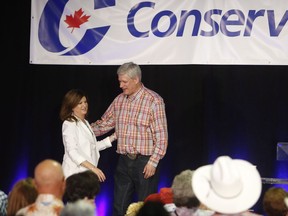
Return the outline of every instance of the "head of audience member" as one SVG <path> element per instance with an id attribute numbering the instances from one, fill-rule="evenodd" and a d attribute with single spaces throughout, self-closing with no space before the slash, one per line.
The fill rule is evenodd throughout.
<path id="1" fill-rule="evenodd" d="M 57 198 L 62 200 L 66 185 L 65 179 L 63 171 L 62 166 L 59 162 L 51 159 L 46 159 L 42 161 L 36 166 L 36 167 L 34 171 L 34 180 L 36 188 L 37 188 L 38 194 L 51 194 L 55 196 Z"/>
<path id="2" fill-rule="evenodd" d="M 137 216 L 168 216 L 170 215 L 166 209 L 164 207 L 163 203 L 158 201 L 146 201 L 148 202 L 144 202 L 143 206 L 142 206 L 137 214 Z"/>
<path id="3" fill-rule="evenodd" d="M 265 191 L 263 198 L 263 209 L 267 216 L 284 216 L 288 215 L 288 209 L 285 203 L 285 198 L 288 198 L 288 192 L 284 189 L 280 187 L 271 187 Z"/>
<path id="4" fill-rule="evenodd" d="M 166 187 L 164 187 L 160 189 L 158 193 L 151 194 L 146 197 L 144 201 L 146 202 L 149 201 L 158 201 L 164 203 L 162 204 L 166 204 L 173 203 L 173 195 L 172 188 Z"/>
<path id="5" fill-rule="evenodd" d="M 64 206 L 64 204 L 62 200 L 65 188 L 65 179 L 63 170 L 61 165 L 58 161 L 51 159 L 46 159 L 37 164 L 34 170 L 34 183 L 38 193 L 38 195 L 34 203 L 22 208 L 17 211 L 16 216 L 41 215 L 53 215 L 55 216 L 60 214 L 60 212 Z"/>
<path id="6" fill-rule="evenodd" d="M 134 202 L 129 205 L 125 214 L 125 216 L 137 216 L 137 215 L 139 211 L 142 207 L 144 205 L 144 201 L 137 201 L 139 202 Z"/>
<path id="7" fill-rule="evenodd" d="M 62 210 L 60 214 L 60 216 L 95 216 L 96 214 L 95 209 L 92 205 L 88 203 L 84 200 L 78 200 L 78 201 L 66 204 L 64 208 Z"/>
<path id="8" fill-rule="evenodd" d="M 0 215 L 6 215 L 6 211 L 8 200 L 8 196 L 4 191 L 0 190 Z"/>
<path id="9" fill-rule="evenodd" d="M 197 208 L 200 206 L 200 202 L 195 195 L 193 191 L 191 182 L 192 180 L 192 176 L 194 171 L 188 169 L 183 171 L 179 174 L 174 177 L 172 184 L 172 188 L 174 204 L 178 207 L 185 206 L 183 207 L 192 208 Z"/>
<path id="10" fill-rule="evenodd" d="M 205 206 L 205 209 L 203 206 L 195 195 L 192 186 L 192 179 L 194 171 L 190 170 L 191 169 L 186 169 L 174 177 L 171 188 L 172 188 L 173 196 L 173 200 L 176 207 L 171 215 L 185 216 L 188 215 L 196 215 L 209 216 L 215 213 L 213 212 L 215 211 L 208 210 Z"/>
<path id="11" fill-rule="evenodd" d="M 230 157 L 225 155 L 217 158 L 214 163 L 197 168 L 194 172 L 192 179 L 192 187 L 196 196 L 200 201 L 202 203 L 210 209 L 218 213 L 230 215 L 232 214 L 236 214 L 248 211 L 258 200 L 261 194 L 262 186 L 261 177 L 256 167 L 248 161 L 240 159 L 233 159 Z"/>
<path id="12" fill-rule="evenodd" d="M 94 204 L 95 202 L 96 195 L 100 192 L 100 183 L 98 177 L 95 173 L 90 170 L 87 170 L 82 172 L 76 173 L 70 176 L 66 179 L 66 187 L 64 195 L 64 200 L 69 203 L 70 202 L 74 202 L 81 199 L 84 199 Z"/>
<path id="13" fill-rule="evenodd" d="M 38 194 L 37 190 L 35 186 L 33 178 L 29 177 L 26 178 L 22 179 L 21 179 L 16 182 L 13 186 L 11 190 L 8 195 L 8 197 L 7 216 L 12 216 L 16 215 L 17 211 L 22 208 L 27 206 L 35 202 L 36 199 Z"/>
<path id="14" fill-rule="evenodd" d="M 164 206 L 164 207 L 168 212 L 172 212 L 174 211 L 176 207 L 174 203 L 173 202 L 173 195 L 172 188 L 170 187 L 164 187 L 160 189 L 158 193 L 151 194 L 146 197 L 144 201 L 144 202 L 151 201 L 161 202 Z"/>

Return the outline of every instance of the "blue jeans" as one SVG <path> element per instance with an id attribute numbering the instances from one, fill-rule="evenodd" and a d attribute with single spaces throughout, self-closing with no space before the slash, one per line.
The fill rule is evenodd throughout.
<path id="1" fill-rule="evenodd" d="M 135 160 L 131 160 L 128 156 L 124 155 L 120 155 L 118 161 L 118 162 L 114 176 L 114 197 L 113 216 L 124 216 L 130 203 L 133 202 L 134 195 L 138 196 L 136 201 L 143 201 L 149 195 L 153 193 L 158 193 L 159 169 L 159 164 L 156 170 L 155 175 L 145 180 L 143 172 L 145 166 L 149 160 L 150 156 L 139 155 Z"/>

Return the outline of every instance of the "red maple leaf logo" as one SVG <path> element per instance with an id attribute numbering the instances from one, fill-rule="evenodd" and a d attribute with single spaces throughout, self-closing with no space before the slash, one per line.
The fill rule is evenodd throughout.
<path id="1" fill-rule="evenodd" d="M 67 29 L 68 28 L 72 28 L 71 33 L 73 32 L 74 28 L 80 28 L 80 24 L 81 25 L 86 22 L 87 22 L 90 16 L 84 15 L 82 14 L 84 13 L 81 7 L 79 10 L 74 12 L 74 16 L 72 15 L 66 15 L 66 19 L 64 20 L 68 25 Z"/>

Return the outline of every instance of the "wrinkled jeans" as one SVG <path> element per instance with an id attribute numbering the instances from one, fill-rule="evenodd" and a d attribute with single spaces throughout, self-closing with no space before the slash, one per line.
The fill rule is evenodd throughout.
<path id="1" fill-rule="evenodd" d="M 158 165 L 154 176 L 153 176 L 148 179 L 144 179 L 143 171 L 145 166 L 149 160 L 150 156 L 146 156 L 140 155 L 135 159 L 131 159 L 126 155 L 120 155 L 118 161 L 118 162 L 114 176 L 114 197 L 113 212 L 113 216 L 124 216 L 126 212 L 129 205 L 133 202 L 144 201 L 147 196 L 153 193 L 158 193 L 159 169 L 159 163 Z M 136 194 L 136 201 L 133 200 Z"/>

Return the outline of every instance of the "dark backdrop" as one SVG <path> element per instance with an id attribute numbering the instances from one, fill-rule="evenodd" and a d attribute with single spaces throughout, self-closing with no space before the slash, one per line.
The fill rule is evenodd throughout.
<path id="1" fill-rule="evenodd" d="M 184 169 L 195 169 L 202 165 L 211 163 L 220 155 L 229 155 L 234 158 L 240 158 L 248 160 L 257 166 L 262 177 L 269 177 L 288 178 L 287 161 L 276 161 L 276 148 L 277 142 L 288 142 L 288 66 L 232 65 L 141 65 L 143 72 L 143 83 L 160 94 L 165 99 L 169 133 L 169 144 L 167 153 L 161 164 L 161 183 L 159 187 L 170 186 L 174 176 Z M 115 96 L 120 92 L 116 74 L 117 65 L 111 66 L 89 66 L 29 65 L 30 2 L 26 0 L 12 3 L 8 8 L 14 20 L 4 21 L 5 40 L 2 41 L 3 66 L 1 79 L 2 105 L 2 123 L 0 163 L 1 172 L 0 188 L 8 193 L 12 185 L 18 178 L 33 174 L 34 167 L 41 159 L 50 158 L 62 161 L 63 149 L 61 134 L 61 122 L 58 116 L 61 101 L 65 93 L 72 88 L 82 88 L 89 94 L 89 121 L 95 121 L 102 115 Z M 114 146 L 102 152 L 99 166 L 103 169 L 107 177 L 107 181 L 102 184 L 98 207 L 105 209 L 106 215 L 110 216 L 113 196 L 113 174 L 117 159 Z M 254 210 L 261 212 L 260 198 Z M 272 185 L 263 185 L 263 190 Z"/>

